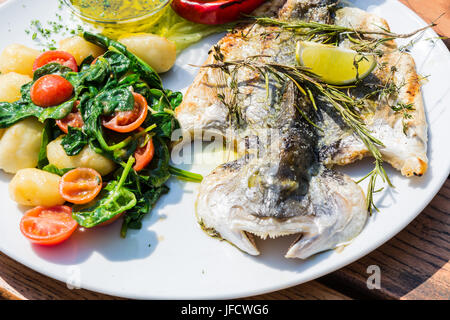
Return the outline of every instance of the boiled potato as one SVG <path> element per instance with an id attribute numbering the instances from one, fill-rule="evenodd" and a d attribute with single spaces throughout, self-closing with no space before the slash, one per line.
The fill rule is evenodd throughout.
<path id="1" fill-rule="evenodd" d="M 17 123 L 6 129 L 0 141 L 0 168 L 9 173 L 16 173 L 18 170 L 26 168 L 35 168 L 38 162 L 38 158 L 41 142 L 42 133 L 44 125 L 34 118 L 28 118 Z"/>
<path id="2" fill-rule="evenodd" d="M 93 44 L 78 36 L 68 38 L 64 39 L 59 42 L 59 50 L 65 51 L 73 55 L 76 60 L 77 64 L 80 65 L 84 59 L 91 55 L 96 58 L 106 52 L 101 48 Z"/>
<path id="3" fill-rule="evenodd" d="M 13 102 L 19 100 L 21 96 L 20 90 L 23 85 L 27 83 L 32 81 L 32 78 L 26 75 L 19 74 L 14 72 L 4 74 L 0 74 L 0 102 Z"/>
<path id="4" fill-rule="evenodd" d="M 85 147 L 78 155 L 72 156 L 68 156 L 65 151 L 61 145 L 62 135 L 56 139 L 48 144 L 47 149 L 47 156 L 49 163 L 54 165 L 60 169 L 67 168 L 85 167 L 94 169 L 102 175 L 106 175 L 114 170 L 115 166 L 114 162 L 101 155 L 97 153 L 88 146 Z"/>
<path id="5" fill-rule="evenodd" d="M 5 48 L 0 55 L 0 72 L 3 73 L 14 72 L 25 75 L 32 76 L 33 74 L 32 68 L 35 60 L 40 53 L 38 50 L 32 49 L 20 44 L 12 44 Z"/>
<path id="6" fill-rule="evenodd" d="M 174 43 L 162 37 L 152 34 L 147 34 L 143 33 L 141 34 L 136 34 L 120 38 L 119 41 L 127 47 L 127 49 L 149 64 L 155 71 L 159 73 L 168 71 L 175 63 L 176 55 L 176 47 Z"/>
<path id="7" fill-rule="evenodd" d="M 18 171 L 9 184 L 9 191 L 11 199 L 22 205 L 35 206 L 54 206 L 63 204 L 65 201 L 59 193 L 59 184 L 61 177 L 55 174 L 34 168 L 28 168 L 26 169 L 22 169 Z"/>

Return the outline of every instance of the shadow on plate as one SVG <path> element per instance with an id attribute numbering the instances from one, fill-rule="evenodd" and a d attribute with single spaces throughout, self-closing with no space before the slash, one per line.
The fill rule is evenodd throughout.
<path id="1" fill-rule="evenodd" d="M 127 261 L 144 259 L 151 255 L 155 250 L 159 241 L 156 233 L 148 228 L 153 224 L 165 216 L 160 214 L 155 210 L 143 220 L 144 227 L 139 230 L 129 230 L 125 239 L 120 237 L 121 219 L 110 225 L 102 227 L 97 227 L 90 229 L 78 229 L 69 240 L 55 247 L 46 247 L 37 245 L 33 245 L 33 249 L 36 254 L 42 258 L 53 263 L 64 265 L 76 265 L 85 261 L 93 254 L 99 254 L 109 261 Z"/>

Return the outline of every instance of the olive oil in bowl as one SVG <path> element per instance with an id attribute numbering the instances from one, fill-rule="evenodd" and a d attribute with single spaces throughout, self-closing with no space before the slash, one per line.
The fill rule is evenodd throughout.
<path id="1" fill-rule="evenodd" d="M 142 32 L 149 28 L 157 22 L 170 2 L 170 0 L 64 0 L 67 5 L 72 9 L 72 11 L 82 19 L 92 24 L 101 30 L 105 35 L 116 38 L 123 34 L 127 33 Z"/>

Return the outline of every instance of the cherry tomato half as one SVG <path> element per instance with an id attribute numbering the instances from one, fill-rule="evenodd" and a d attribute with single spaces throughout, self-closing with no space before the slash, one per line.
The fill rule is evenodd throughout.
<path id="1" fill-rule="evenodd" d="M 84 124 L 81 114 L 77 107 L 78 106 L 80 102 L 76 101 L 73 108 L 71 113 L 69 113 L 66 117 L 62 119 L 56 120 L 56 123 L 58 126 L 64 133 L 68 133 L 68 127 L 82 128 Z"/>
<path id="2" fill-rule="evenodd" d="M 93 200 L 100 192 L 102 187 L 102 179 L 100 174 L 96 170 L 89 168 L 78 168 L 71 170 L 62 176 L 59 186 L 59 191 L 62 197 L 67 201 L 77 204 L 84 204 Z"/>
<path id="3" fill-rule="evenodd" d="M 102 123 L 105 127 L 111 130 L 118 132 L 125 133 L 133 131 L 139 128 L 146 118 L 148 111 L 148 107 L 146 99 L 142 95 L 133 92 L 134 99 L 135 101 L 134 105 L 134 109 L 129 111 L 121 111 L 115 112 L 114 116 L 104 117 Z"/>
<path id="4" fill-rule="evenodd" d="M 69 206 L 61 206 L 47 207 L 39 206 L 27 211 L 22 218 L 20 222 L 20 229 L 24 236 L 33 243 L 41 245 L 56 245 L 68 239 L 76 229 L 78 225 L 76 221 L 72 217 L 72 210 Z"/>
<path id="5" fill-rule="evenodd" d="M 177 14 L 186 19 L 193 22 L 213 25 L 226 23 L 234 21 L 242 17 L 242 14 L 249 14 L 264 2 L 266 0 L 214 0 L 210 1 L 200 0 L 174 0 L 171 5 L 173 9 Z"/>
<path id="6" fill-rule="evenodd" d="M 33 73 L 37 69 L 49 63 L 58 63 L 71 69 L 75 72 L 78 72 L 78 67 L 75 59 L 70 53 L 63 51 L 47 51 L 38 56 L 35 61 L 33 65 Z"/>
<path id="7" fill-rule="evenodd" d="M 133 167 L 134 171 L 139 171 L 146 167 L 151 161 L 153 159 L 154 153 L 154 145 L 152 139 L 150 139 L 144 146 L 140 147 L 135 151 L 134 155 L 136 162 Z"/>
<path id="8" fill-rule="evenodd" d="M 73 91 L 73 87 L 71 83 L 67 80 L 59 75 L 50 74 L 41 77 L 31 86 L 30 93 L 32 102 L 37 105 L 42 107 L 46 107 L 55 106 L 60 104 L 68 100 L 72 95 Z"/>

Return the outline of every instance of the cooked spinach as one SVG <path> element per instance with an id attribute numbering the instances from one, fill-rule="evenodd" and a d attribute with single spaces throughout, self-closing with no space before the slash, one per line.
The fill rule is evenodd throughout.
<path id="1" fill-rule="evenodd" d="M 156 136 L 153 138 L 153 142 L 155 150 L 155 154 L 152 160 L 148 166 L 139 172 L 140 177 L 144 180 L 146 184 L 155 187 L 160 187 L 169 179 L 171 175 L 169 171 L 169 167 L 170 155 L 167 144 L 165 142 L 161 137 Z"/>
<path id="2" fill-rule="evenodd" d="M 156 203 L 162 195 L 169 192 L 169 188 L 163 184 L 161 187 L 156 188 L 152 188 L 147 191 L 139 196 L 136 205 L 130 210 L 125 213 L 121 229 L 121 236 L 126 237 L 128 229 L 141 229 L 142 225 L 142 220 L 148 213 Z"/>
<path id="3" fill-rule="evenodd" d="M 42 130 L 41 144 L 38 156 L 38 162 L 37 167 L 41 170 L 44 166 L 48 165 L 47 153 L 46 149 L 51 137 L 51 125 L 50 121 L 46 121 L 44 125 L 43 132 Z"/>
<path id="4" fill-rule="evenodd" d="M 89 228 L 108 220 L 126 211 L 120 235 L 125 236 L 128 229 L 136 229 L 141 227 L 143 217 L 148 213 L 162 195 L 168 192 L 169 188 L 165 184 L 172 175 L 190 181 L 201 181 L 201 176 L 169 166 L 170 156 L 168 147 L 172 133 L 179 125 L 174 115 L 174 109 L 182 102 L 182 93 L 163 89 L 160 77 L 150 66 L 127 50 L 125 46 L 101 35 L 85 32 L 82 36 L 87 40 L 108 50 L 93 63 L 93 56 L 86 57 L 79 67 L 79 72 L 74 72 L 70 69 L 57 63 L 50 63 L 36 70 L 32 82 L 21 87 L 21 99 L 13 103 L 0 102 L 0 128 L 6 128 L 27 117 L 35 117 L 40 121 L 45 122 L 39 155 L 38 168 L 61 176 L 72 168 L 60 169 L 48 162 L 46 151 L 48 143 L 63 133 L 56 127 L 55 120 L 64 118 L 72 111 L 76 102 L 84 124 L 81 128 L 75 128 L 69 125 L 67 134 L 61 139 L 61 144 L 67 155 L 76 156 L 87 144 L 96 152 L 114 161 L 120 169 L 107 177 L 108 183 L 94 202 L 84 206 L 73 206 L 73 217 L 82 226 Z M 31 86 L 41 77 L 48 74 L 58 74 L 69 81 L 75 90 L 71 99 L 57 106 L 46 108 L 39 107 L 32 102 L 30 95 Z M 133 92 L 138 93 L 145 97 L 150 110 L 142 126 L 143 131 L 117 134 L 102 127 L 102 119 L 117 112 L 134 110 Z M 155 154 L 150 164 L 138 172 L 132 169 L 136 149 L 151 138 L 154 142 Z"/>
<path id="5" fill-rule="evenodd" d="M 92 63 L 95 59 L 92 55 L 89 55 L 82 61 L 79 67 L 79 71 L 82 72 L 89 68 L 91 68 L 90 67 Z"/>
<path id="6" fill-rule="evenodd" d="M 202 175 L 194 173 L 177 168 L 170 166 L 169 167 L 169 172 L 173 175 L 178 177 L 179 179 L 188 181 L 200 183 L 203 179 Z"/>
<path id="7" fill-rule="evenodd" d="M 126 46 L 120 43 L 101 35 L 88 32 L 84 32 L 83 35 L 84 39 L 101 47 L 105 49 L 105 50 L 110 49 L 109 50 L 113 49 L 123 54 L 130 60 L 131 64 L 132 71 L 140 76 L 141 79 L 147 83 L 150 87 L 159 89 L 163 90 L 162 82 L 158 74 L 147 64 L 142 60 L 126 49 Z"/>
<path id="8" fill-rule="evenodd" d="M 56 74 L 61 76 L 65 76 L 68 72 L 73 72 L 71 68 L 62 65 L 58 63 L 50 63 L 41 67 L 34 71 L 33 77 L 33 81 L 37 80 L 41 77 L 45 75 L 52 74 Z"/>
<path id="9" fill-rule="evenodd" d="M 66 168 L 60 169 L 55 166 L 56 165 L 48 164 L 41 169 L 43 170 L 61 176 L 63 175 L 74 168 Z"/>
<path id="10" fill-rule="evenodd" d="M 137 201 L 134 193 L 124 186 L 124 183 L 129 173 L 134 162 L 134 158 L 130 157 L 118 181 L 116 180 L 110 181 L 103 189 L 98 200 L 88 207 L 84 207 L 74 206 L 72 216 L 82 227 L 90 228 L 102 223 L 113 218 L 119 214 L 134 207 Z"/>
<path id="11" fill-rule="evenodd" d="M 42 122 L 47 119 L 61 119 L 67 116 L 70 112 L 72 110 L 75 98 L 74 98 L 61 104 L 57 106 L 45 108 L 40 107 L 31 102 L 31 98 L 28 102 L 22 99 L 16 102 L 11 103 L 5 102 L 0 102 L 0 128 L 5 128 L 9 127 L 19 121 L 29 117 L 33 116 L 37 118 Z"/>
<path id="12" fill-rule="evenodd" d="M 123 76 L 130 70 L 131 62 L 125 55 L 115 51 L 108 51 L 99 59 L 105 59 L 112 71 L 115 77 L 119 79 Z"/>
<path id="13" fill-rule="evenodd" d="M 87 136 L 85 135 L 81 129 L 69 126 L 67 135 L 64 136 L 61 141 L 61 144 L 67 155 L 72 156 L 79 154 L 84 147 L 88 144 Z"/>

